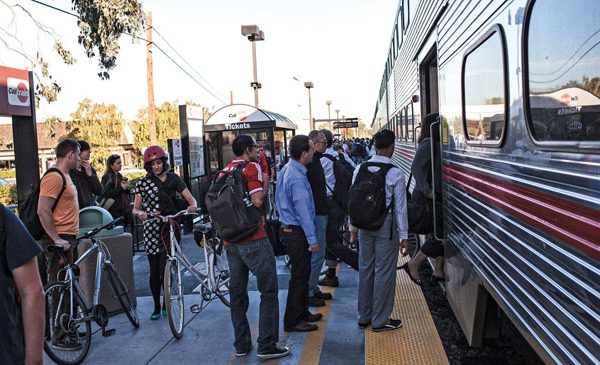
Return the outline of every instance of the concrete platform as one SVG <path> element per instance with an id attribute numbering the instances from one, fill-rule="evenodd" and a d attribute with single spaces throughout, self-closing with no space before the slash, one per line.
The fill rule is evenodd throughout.
<path id="1" fill-rule="evenodd" d="M 282 325 L 287 293 L 287 282 L 289 278 L 289 271 L 280 258 L 277 265 L 280 285 L 279 297 L 280 317 L 280 343 L 291 347 L 292 355 L 279 360 L 263 361 L 256 357 L 256 340 L 258 329 L 259 295 L 252 277 L 249 286 L 250 305 L 247 312 L 253 336 L 254 350 L 245 358 L 236 358 L 234 354 L 233 339 L 233 330 L 230 320 L 229 309 L 217 300 L 210 303 L 201 313 L 194 314 L 189 311 L 190 305 L 200 303 L 199 295 L 194 294 L 186 295 L 186 324 L 183 336 L 180 340 L 173 339 L 166 317 L 156 321 L 149 320 L 153 307 L 152 298 L 148 296 L 138 296 L 138 315 L 140 319 L 140 329 L 134 329 L 123 313 L 110 318 L 109 327 L 118 330 L 115 335 L 104 339 L 98 330 L 93 337 L 91 347 L 84 364 L 136 365 L 141 364 L 254 364 L 262 363 L 277 364 L 363 364 L 365 357 L 365 343 L 364 332 L 356 327 L 356 310 L 357 272 L 340 264 L 340 288 L 328 288 L 334 295 L 334 301 L 327 301 L 327 307 L 311 308 L 315 312 L 322 312 L 325 318 L 318 323 L 320 330 L 309 333 L 287 333 L 283 331 Z M 143 257 L 138 257 L 134 262 L 137 292 L 142 294 L 147 288 L 147 260 Z M 52 361 L 45 357 L 45 363 L 52 364 Z M 146 265 L 145 272 L 142 265 Z"/>

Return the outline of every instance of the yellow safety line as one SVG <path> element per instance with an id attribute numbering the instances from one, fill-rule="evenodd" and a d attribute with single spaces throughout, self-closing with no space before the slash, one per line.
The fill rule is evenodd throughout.
<path id="1" fill-rule="evenodd" d="M 306 335 L 300 359 L 299 358 L 298 364 L 303 365 L 303 364 L 312 365 L 319 363 L 323 347 L 325 332 L 327 327 L 329 314 L 332 306 L 334 305 L 332 300 L 327 302 L 326 306 L 316 312 L 323 314 L 323 318 L 319 321 L 314 323 L 320 327 L 317 331 L 309 332 Z M 322 292 L 327 293 L 334 294 L 336 288 L 328 287 L 322 287 Z"/>
<path id="2" fill-rule="evenodd" d="M 387 365 L 385 364 L 396 365 L 406 364 L 415 365 L 423 364 L 432 365 L 442 365 L 449 364 L 446 354 L 421 289 L 413 283 L 404 271 L 398 270 L 396 280 L 395 303 L 391 318 L 403 320 L 403 327 L 395 330 L 376 333 L 369 327 L 365 333 L 365 356 L 366 364 Z M 397 263 L 400 265 L 409 260 L 400 256 Z"/>

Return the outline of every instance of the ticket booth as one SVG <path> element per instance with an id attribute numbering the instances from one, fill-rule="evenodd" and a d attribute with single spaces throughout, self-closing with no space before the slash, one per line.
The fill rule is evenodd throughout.
<path id="1" fill-rule="evenodd" d="M 204 126 L 204 138 L 206 158 L 206 168 L 207 176 L 212 177 L 214 173 L 222 169 L 235 158 L 232 148 L 232 143 L 235 137 L 242 134 L 251 135 L 260 146 L 268 143 L 270 147 L 270 154 L 278 167 L 286 163 L 288 159 L 288 143 L 295 134 L 297 126 L 288 118 L 280 114 L 243 104 L 234 104 L 222 108 L 217 111 L 209 118 Z"/>

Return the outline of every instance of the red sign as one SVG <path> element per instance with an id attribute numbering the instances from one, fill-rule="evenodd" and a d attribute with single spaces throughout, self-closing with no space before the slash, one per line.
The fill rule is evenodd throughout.
<path id="1" fill-rule="evenodd" d="M 0 115 L 9 116 L 31 116 L 32 112 L 31 87 L 29 83 L 29 71 L 0 66 Z"/>

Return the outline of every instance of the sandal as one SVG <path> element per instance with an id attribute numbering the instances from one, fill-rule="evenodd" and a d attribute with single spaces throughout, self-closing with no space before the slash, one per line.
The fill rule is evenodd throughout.
<path id="1" fill-rule="evenodd" d="M 415 279 L 411 274 L 408 266 L 408 262 L 396 268 L 399 269 L 405 270 L 411 280 L 417 285 L 421 286 L 422 282 L 420 279 Z"/>

